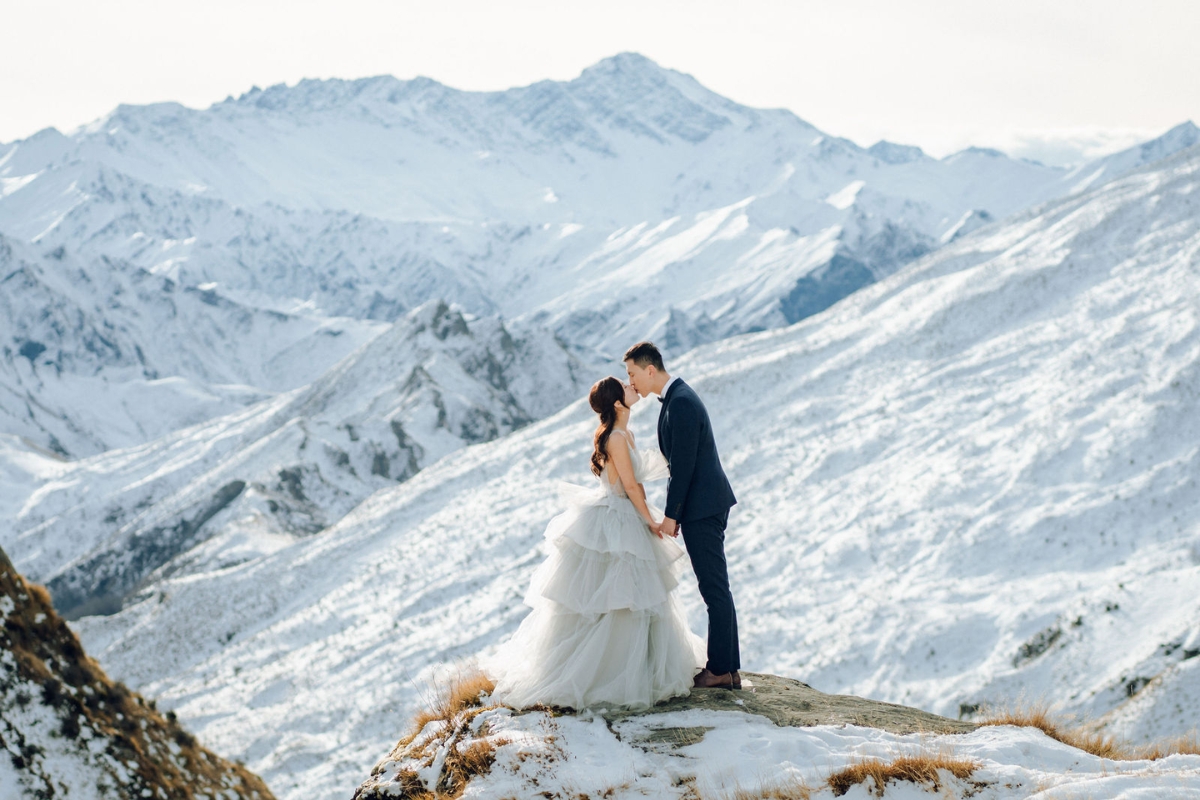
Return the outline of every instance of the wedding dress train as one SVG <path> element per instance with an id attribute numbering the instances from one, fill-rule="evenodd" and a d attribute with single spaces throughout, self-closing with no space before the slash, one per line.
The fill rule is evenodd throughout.
<path id="1" fill-rule="evenodd" d="M 691 631 L 675 591 L 685 550 L 673 539 L 655 537 L 633 505 L 610 465 L 606 465 L 595 490 L 564 483 L 559 490 L 568 507 L 549 522 L 545 535 L 551 552 L 535 572 L 524 602 L 533 608 L 515 633 L 483 667 L 497 685 L 492 696 L 516 708 L 541 703 L 579 709 L 598 706 L 643 709 L 672 696 L 689 694 L 694 673 L 705 663 L 705 644 Z M 657 451 L 640 452 L 620 430 L 612 432 L 627 442 L 638 482 L 666 477 L 666 462 Z M 650 505 L 651 516 L 661 521 L 662 511 Z"/>

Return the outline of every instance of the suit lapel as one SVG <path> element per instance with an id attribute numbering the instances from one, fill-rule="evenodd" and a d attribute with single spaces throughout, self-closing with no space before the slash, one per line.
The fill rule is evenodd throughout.
<path id="1" fill-rule="evenodd" d="M 664 434 L 668 418 L 667 409 L 671 395 L 675 393 L 677 387 L 684 382 L 680 379 L 676 379 L 663 396 L 661 406 L 659 412 L 657 430 L 659 448 L 664 457 L 667 457 L 667 449 L 664 440 Z"/>
<path id="2" fill-rule="evenodd" d="M 665 400 L 660 405 L 657 423 L 657 435 L 659 448 L 661 453 L 666 457 L 666 452 L 663 439 L 663 434 L 664 422 L 666 415 L 666 405 Z"/>

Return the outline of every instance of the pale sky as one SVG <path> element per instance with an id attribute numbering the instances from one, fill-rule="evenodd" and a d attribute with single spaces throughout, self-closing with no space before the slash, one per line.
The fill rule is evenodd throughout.
<path id="1" fill-rule="evenodd" d="M 526 0 L 427 0 L 419 3 L 378 0 L 2 0 L 0 15 L 0 141 L 11 141 L 52 125 L 65 132 L 103 115 L 118 104 L 173 100 L 198 109 L 251 88 L 306 78 L 425 75 L 459 89 L 501 89 L 545 79 L 568 80 L 599 59 L 624 51 L 638 51 L 661 64 L 691 74 L 711 89 L 752 107 L 786 107 L 821 129 L 867 146 L 882 138 L 923 147 L 937 157 L 974 143 L 1056 163 L 1117 149 L 1191 119 L 1200 123 L 1200 0 L 831 0 L 827 2 L 752 0 L 606 0 L 594 3 Z"/>

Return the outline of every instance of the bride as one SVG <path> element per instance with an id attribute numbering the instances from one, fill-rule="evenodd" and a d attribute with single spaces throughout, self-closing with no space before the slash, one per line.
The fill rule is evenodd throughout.
<path id="1" fill-rule="evenodd" d="M 494 698 L 517 708 L 540 703 L 581 709 L 601 705 L 641 710 L 661 700 L 690 693 L 695 672 L 705 663 L 705 645 L 689 629 L 675 590 L 684 550 L 659 532 L 663 512 L 649 504 L 641 481 L 666 476 L 666 461 L 655 451 L 638 451 L 628 425 L 631 406 L 640 399 L 636 391 L 611 376 L 594 384 L 588 399 L 599 420 L 590 467 L 600 480 L 594 491 L 565 483 L 562 491 L 569 507 L 549 522 L 545 535 L 551 552 L 534 573 L 525 601 L 533 609 L 510 640 L 483 667 L 495 683 Z"/>

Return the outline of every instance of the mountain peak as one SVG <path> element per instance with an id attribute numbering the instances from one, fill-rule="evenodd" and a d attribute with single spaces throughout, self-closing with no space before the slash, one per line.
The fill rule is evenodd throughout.
<path id="1" fill-rule="evenodd" d="M 885 140 L 881 140 L 869 148 L 867 152 L 885 163 L 894 164 L 911 163 L 928 157 L 920 147 L 895 143 Z"/>
<path id="2" fill-rule="evenodd" d="M 701 142 L 717 130 L 729 124 L 734 115 L 750 115 L 751 111 L 707 89 L 690 75 L 666 68 L 638 53 L 624 52 L 604 59 L 583 70 L 580 76 L 566 85 L 566 89 L 577 99 L 582 101 L 590 113 L 606 121 L 609 125 L 662 141 L 674 137 L 693 143 Z"/>
<path id="3" fill-rule="evenodd" d="M 1200 129 L 1192 121 L 1188 120 L 1173 127 L 1160 136 L 1140 145 L 1141 163 L 1147 163 L 1157 160 L 1178 151 L 1194 145 L 1200 141 Z"/>
<path id="4" fill-rule="evenodd" d="M 591 66 L 584 69 L 583 74 L 591 73 L 611 74 L 622 72 L 664 73 L 669 71 L 650 58 L 639 53 L 631 51 L 625 51 L 602 59 Z"/>

